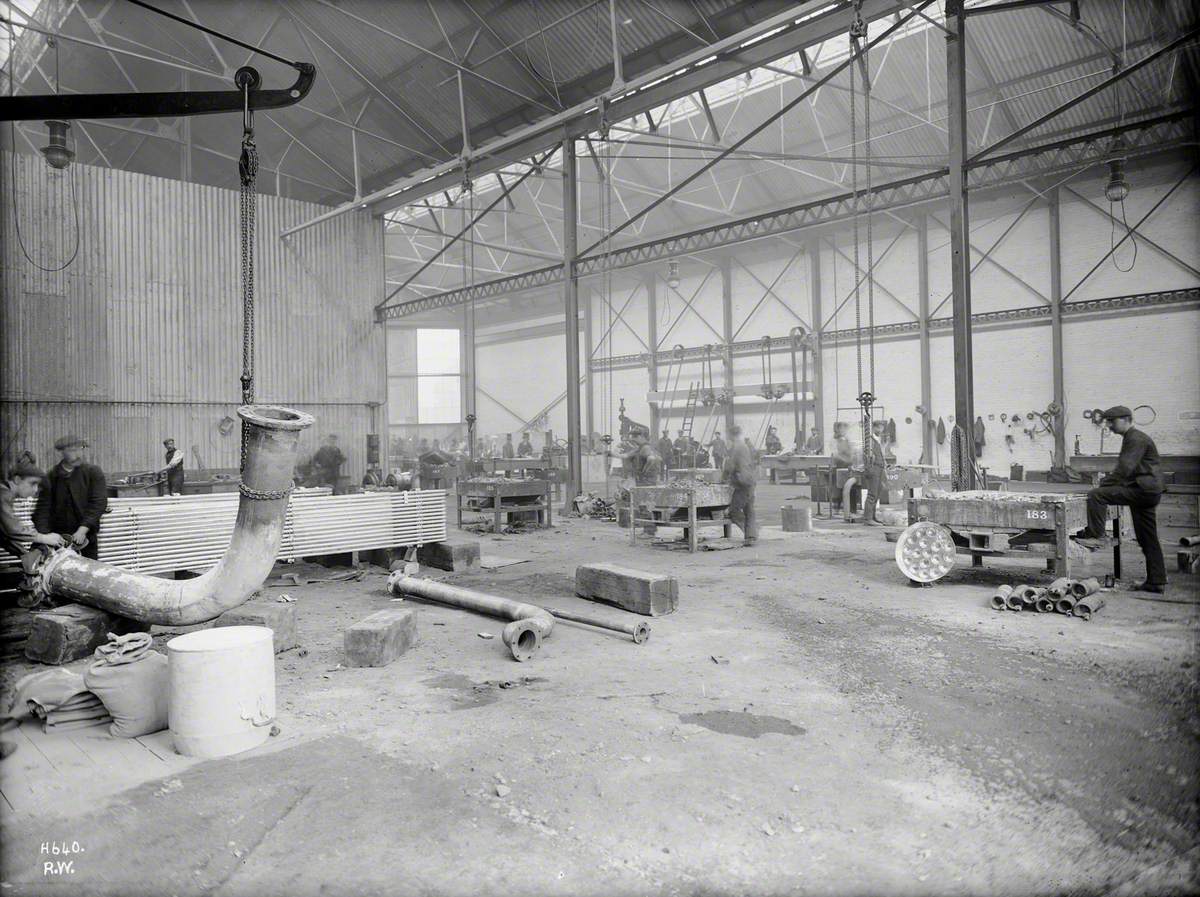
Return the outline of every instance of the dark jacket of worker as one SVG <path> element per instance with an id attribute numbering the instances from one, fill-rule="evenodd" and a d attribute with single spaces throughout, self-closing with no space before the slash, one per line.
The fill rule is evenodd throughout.
<path id="1" fill-rule="evenodd" d="M 34 527 L 41 533 L 59 533 L 69 537 L 81 526 L 88 528 L 88 544 L 79 551 L 85 557 L 98 558 L 98 533 L 101 517 L 107 507 L 107 487 L 105 475 L 99 466 L 84 462 L 69 471 L 60 463 L 48 472 L 46 488 L 40 489 L 33 516 Z"/>
<path id="2" fill-rule="evenodd" d="M 1092 538 L 1103 537 L 1109 505 L 1129 506 L 1135 537 L 1146 560 L 1146 584 L 1161 592 L 1167 581 L 1165 562 L 1157 529 L 1156 509 L 1161 500 L 1164 484 L 1160 469 L 1160 457 L 1154 441 L 1142 431 L 1132 428 L 1122 434 L 1123 442 L 1116 466 L 1113 471 L 1102 479 L 1100 485 L 1089 492 L 1087 504 L 1088 526 L 1081 535 Z"/>
<path id="3" fill-rule="evenodd" d="M 1130 429 L 1123 434 L 1122 447 L 1114 470 L 1102 479 L 1100 485 L 1105 486 L 1120 486 L 1136 488 L 1151 494 L 1161 494 L 1165 488 L 1160 467 L 1161 459 L 1154 441 L 1145 433 L 1136 429 Z"/>
<path id="4" fill-rule="evenodd" d="M 341 466 L 346 460 L 345 456 L 337 446 L 327 444 L 318 449 L 312 460 L 313 465 L 317 470 L 320 483 L 324 485 L 336 486 Z"/>

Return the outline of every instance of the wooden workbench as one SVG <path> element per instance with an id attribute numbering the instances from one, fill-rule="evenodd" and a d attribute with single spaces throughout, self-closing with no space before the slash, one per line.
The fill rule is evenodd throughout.
<path id="1" fill-rule="evenodd" d="M 1047 569 L 1060 577 L 1071 577 L 1070 539 L 1087 525 L 1086 496 L 1076 493 L 1017 493 L 983 490 L 977 490 L 910 499 L 908 503 L 909 525 L 923 519 L 940 524 L 950 531 L 958 553 L 971 555 L 973 566 L 981 566 L 985 557 L 1033 555 L 1046 557 Z M 1107 510 L 1112 524 L 1112 537 L 1104 540 L 1113 546 L 1114 578 L 1121 573 L 1119 508 L 1114 505 Z"/>
<path id="2" fill-rule="evenodd" d="M 464 512 L 493 515 L 494 533 L 499 534 L 506 517 L 514 513 L 537 512 L 539 524 L 548 527 L 552 525 L 551 481 L 541 479 L 468 479 L 458 481 L 456 493 L 457 525 L 462 529 Z"/>
<path id="3" fill-rule="evenodd" d="M 770 482 L 774 484 L 779 483 L 779 473 L 791 473 L 791 481 L 794 485 L 798 480 L 798 474 L 803 473 L 811 478 L 811 473 L 833 467 L 833 460 L 831 456 L 823 455 L 777 454 L 779 455 L 764 455 L 761 460 L 762 464 L 770 473 Z"/>
<path id="4" fill-rule="evenodd" d="M 732 487 L 722 484 L 696 483 L 689 485 L 636 486 L 630 489 L 630 544 L 637 545 L 639 526 L 668 527 L 679 527 L 683 529 L 689 552 L 698 550 L 698 531 L 701 526 L 722 526 L 724 538 L 730 538 L 732 521 L 726 513 L 732 496 Z"/>

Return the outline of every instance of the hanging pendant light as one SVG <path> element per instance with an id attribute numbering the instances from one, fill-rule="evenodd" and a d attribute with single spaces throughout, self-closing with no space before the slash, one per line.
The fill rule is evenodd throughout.
<path id="1" fill-rule="evenodd" d="M 49 120 L 45 122 L 48 130 L 48 143 L 40 149 L 50 167 L 59 170 L 65 169 L 73 161 L 75 153 L 68 145 L 67 137 L 70 127 L 69 122 L 58 120 Z"/>
<path id="2" fill-rule="evenodd" d="M 678 260 L 671 259 L 668 264 L 668 269 L 667 284 L 671 289 L 676 289 L 680 286 L 679 267 Z"/>
<path id="3" fill-rule="evenodd" d="M 1110 176 L 1105 188 L 1105 196 L 1110 203 L 1118 203 L 1124 201 L 1130 192 L 1130 187 L 1125 174 L 1126 152 L 1126 144 L 1122 135 L 1118 135 L 1113 139 L 1109 152 L 1109 160 Z"/>

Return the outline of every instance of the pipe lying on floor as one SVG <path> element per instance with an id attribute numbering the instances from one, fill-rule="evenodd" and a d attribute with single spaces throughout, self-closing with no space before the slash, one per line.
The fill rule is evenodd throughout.
<path id="1" fill-rule="evenodd" d="M 613 623 L 594 616 L 548 608 L 547 611 L 556 618 L 588 625 L 612 631 L 624 633 L 631 636 L 633 641 L 638 644 L 644 643 L 649 638 L 650 628 L 645 622 L 627 623 Z"/>
<path id="2" fill-rule="evenodd" d="M 1035 602 L 1035 608 L 1038 613 L 1047 613 L 1054 612 L 1056 597 L 1048 590 L 1044 590 L 1037 598 Z"/>
<path id="3" fill-rule="evenodd" d="M 1055 608 L 1057 612 L 1068 615 L 1072 614 L 1077 598 L 1070 589 L 1055 601 Z"/>
<path id="4" fill-rule="evenodd" d="M 543 638 L 549 637 L 554 627 L 554 617 L 541 607 L 477 591 L 404 575 L 401 570 L 389 576 L 387 588 L 390 593 L 397 596 L 410 595 L 440 603 L 510 620 L 501 637 L 517 661 L 526 661 L 532 658 L 539 648 Z"/>
<path id="5" fill-rule="evenodd" d="M 1025 607 L 1025 590 L 1032 587 L 1023 585 L 1013 588 L 1006 597 L 1006 606 L 1009 610 L 1020 611 Z"/>
<path id="6" fill-rule="evenodd" d="M 1002 610 L 1006 608 L 1007 600 L 1013 591 L 1013 587 L 1006 584 L 999 586 L 990 598 L 992 608 L 998 610 Z"/>
<path id="7" fill-rule="evenodd" d="M 1072 581 L 1070 588 L 1077 602 L 1081 599 L 1093 594 L 1101 588 L 1099 580 L 1095 578 L 1089 578 L 1090 579 Z"/>
<path id="8" fill-rule="evenodd" d="M 1062 596 L 1070 587 L 1072 581 L 1067 577 L 1060 577 L 1051 583 L 1047 590 L 1050 596 L 1056 599 Z"/>
<path id="9" fill-rule="evenodd" d="M 1097 594 L 1093 594 L 1077 601 L 1073 609 L 1074 615 L 1086 621 L 1090 620 L 1093 614 L 1099 611 L 1105 604 L 1105 598 Z"/>
<path id="10" fill-rule="evenodd" d="M 283 407 L 254 405 L 240 407 L 237 412 L 246 425 L 246 448 L 237 518 L 230 544 L 216 566 L 198 578 L 178 581 L 137 573 L 79 555 L 67 549 L 56 551 L 37 570 L 38 588 L 42 593 L 87 604 L 143 623 L 165 625 L 190 625 L 208 621 L 245 602 L 263 583 L 273 567 L 283 533 L 300 432 L 314 423 L 311 415 Z"/>

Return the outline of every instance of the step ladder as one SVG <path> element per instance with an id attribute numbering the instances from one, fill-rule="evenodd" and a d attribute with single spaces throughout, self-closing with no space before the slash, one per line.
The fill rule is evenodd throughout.
<path id="1" fill-rule="evenodd" d="M 695 382 L 689 384 L 689 390 L 685 406 L 683 419 L 680 427 L 685 437 L 691 438 L 693 430 L 693 426 L 696 410 L 699 401 L 700 393 L 699 385 Z"/>

